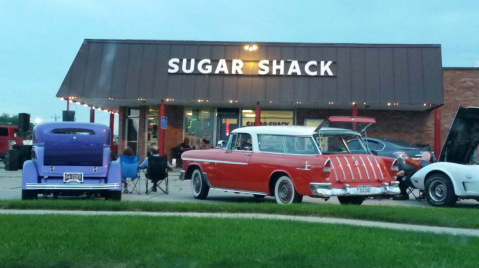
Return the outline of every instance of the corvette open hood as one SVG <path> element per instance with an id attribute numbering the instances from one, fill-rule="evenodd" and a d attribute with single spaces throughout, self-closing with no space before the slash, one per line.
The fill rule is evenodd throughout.
<path id="1" fill-rule="evenodd" d="M 444 144 L 441 151 L 439 159 L 440 162 L 449 162 L 461 164 L 465 164 L 470 163 L 470 159 L 479 143 L 479 107 L 459 107 Z"/>

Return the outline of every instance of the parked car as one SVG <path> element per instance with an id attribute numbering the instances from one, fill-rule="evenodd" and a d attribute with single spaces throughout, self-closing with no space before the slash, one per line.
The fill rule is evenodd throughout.
<path id="1" fill-rule="evenodd" d="M 403 152 L 410 156 L 415 157 L 421 157 L 422 153 L 426 151 L 424 146 L 418 146 L 402 140 L 390 138 L 376 137 L 366 137 L 368 138 L 363 138 L 369 150 L 374 154 L 379 156 L 392 157 L 396 157 L 394 153 Z M 353 151 L 360 147 L 357 141 L 352 141 L 348 143 L 348 147 Z M 435 162 L 434 153 L 430 151 L 433 162 Z"/>
<path id="2" fill-rule="evenodd" d="M 455 204 L 458 199 L 474 199 L 479 200 L 479 165 L 471 164 L 471 158 L 479 144 L 479 107 L 459 107 L 454 120 L 440 154 L 438 162 L 425 166 L 411 176 L 410 183 L 416 188 L 424 191 L 426 200 L 433 206 L 451 206 Z"/>
<path id="3" fill-rule="evenodd" d="M 6 152 L 10 147 L 10 146 L 17 145 L 23 145 L 23 138 L 18 135 L 18 128 L 17 126 L 7 125 L 0 125 L 0 158 L 5 158 Z"/>
<path id="4" fill-rule="evenodd" d="M 370 153 L 358 132 L 346 129 L 325 127 L 328 123 L 345 121 L 359 123 L 376 121 L 372 118 L 330 117 L 320 127 L 286 126 L 264 126 L 239 128 L 232 131 L 227 145 L 223 148 L 207 150 L 194 150 L 186 152 L 182 155 L 184 169 L 180 171 L 180 179 L 190 179 L 193 196 L 198 199 L 206 199 L 210 190 L 216 190 L 237 193 L 251 194 L 258 198 L 274 196 L 277 203 L 284 204 L 301 202 L 303 196 L 317 197 L 327 199 L 336 195 L 341 204 L 361 204 L 366 197 L 381 195 L 395 195 L 399 193 L 398 183 L 394 178 L 397 168 L 396 159 L 376 156 Z M 363 150 L 350 151 L 346 143 L 355 140 Z"/>
<path id="5" fill-rule="evenodd" d="M 108 126 L 101 124 L 89 123 L 63 122 L 41 123 L 34 127 L 32 135 L 33 141 L 32 160 L 24 162 L 22 180 L 22 199 L 36 199 L 38 194 L 51 194 L 55 197 L 60 196 L 75 196 L 96 194 L 107 199 L 120 200 L 122 187 L 121 178 L 121 168 L 119 163 L 111 162 L 110 155 L 110 130 Z"/>

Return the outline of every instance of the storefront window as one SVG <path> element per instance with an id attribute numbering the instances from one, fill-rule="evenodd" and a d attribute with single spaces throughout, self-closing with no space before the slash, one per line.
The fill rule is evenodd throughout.
<path id="1" fill-rule="evenodd" d="M 217 121 L 216 138 L 216 142 L 223 141 L 227 142 L 229 140 L 230 132 L 234 130 L 239 127 L 240 115 L 240 110 L 236 108 L 217 108 Z"/>
<path id="2" fill-rule="evenodd" d="M 137 154 L 138 152 L 138 148 L 137 143 L 138 145 L 139 127 L 139 118 L 128 118 L 127 121 L 127 146 L 131 147 L 132 148 L 134 153 Z"/>
<path id="3" fill-rule="evenodd" d="M 151 148 L 152 145 L 158 145 L 158 117 L 147 117 L 147 148 Z"/>
<path id="4" fill-rule="evenodd" d="M 126 135 L 126 144 L 127 146 L 132 148 L 133 152 L 136 154 L 138 153 L 138 149 L 139 127 L 139 121 L 140 109 L 128 108 L 127 110 L 126 129 L 125 127 Z"/>
<path id="5" fill-rule="evenodd" d="M 210 145 L 213 142 L 212 137 L 213 137 L 214 117 L 213 110 L 206 108 L 185 108 L 185 125 L 185 137 L 188 137 L 190 140 L 190 146 L 194 146 L 197 148 L 199 148 L 201 144 L 201 139 L 206 139 L 210 141 Z"/>
<path id="6" fill-rule="evenodd" d="M 261 110 L 261 125 L 290 125 L 288 126 L 294 125 L 294 115 L 293 111 L 283 111 Z M 255 126 L 255 110 L 242 110 L 242 127 L 249 126 Z"/>
<path id="7" fill-rule="evenodd" d="M 149 115 L 158 116 L 158 107 L 148 107 L 148 111 L 147 114 Z"/>
<path id="8" fill-rule="evenodd" d="M 129 108 L 128 111 L 128 117 L 138 117 L 140 115 L 140 111 L 139 109 Z"/>

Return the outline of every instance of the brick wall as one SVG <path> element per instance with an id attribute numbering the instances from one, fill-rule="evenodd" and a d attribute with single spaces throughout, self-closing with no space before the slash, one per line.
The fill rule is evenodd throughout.
<path id="1" fill-rule="evenodd" d="M 444 68 L 443 71 L 444 97 L 444 104 L 441 108 L 441 147 L 445 140 L 459 105 L 467 107 L 468 106 L 479 106 L 479 68 Z"/>
<path id="2" fill-rule="evenodd" d="M 119 118 L 118 127 L 119 131 L 118 136 L 118 155 L 122 155 L 121 154 L 123 150 L 126 146 L 125 127 L 125 118 L 127 117 L 126 113 L 127 109 L 127 107 L 120 106 L 119 109 Z"/>
<path id="3" fill-rule="evenodd" d="M 413 111 L 370 110 L 358 110 L 358 115 L 365 117 L 372 117 L 376 119 L 377 123 L 370 126 L 367 130 L 367 135 L 370 137 L 384 137 L 395 138 L 407 141 L 414 144 L 428 144 L 432 147 L 434 144 L 434 112 L 427 111 L 419 112 Z M 297 109 L 297 124 L 299 125 L 303 124 L 304 119 L 324 119 L 330 116 L 348 116 L 352 115 L 352 110 L 326 109 Z"/>
<path id="4" fill-rule="evenodd" d="M 358 110 L 359 116 L 371 117 L 376 118 L 377 124 L 371 126 L 367 132 L 370 137 L 388 137 L 401 139 L 416 144 L 429 144 L 433 150 L 434 142 L 434 111 L 427 111 L 423 112 L 407 111 L 368 110 Z M 441 147 L 445 140 L 459 105 L 464 106 L 479 106 L 479 68 L 443 68 L 444 105 L 440 107 L 441 115 Z M 351 115 L 353 110 L 329 110 L 307 109 L 297 109 L 297 124 L 302 125 L 305 119 L 323 119 L 329 116 L 340 115 Z"/>

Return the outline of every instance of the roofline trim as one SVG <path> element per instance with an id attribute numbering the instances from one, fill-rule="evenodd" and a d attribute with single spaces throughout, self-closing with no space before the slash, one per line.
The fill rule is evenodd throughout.
<path id="1" fill-rule="evenodd" d="M 441 44 L 374 44 L 366 43 L 362 44 L 358 43 L 311 43 L 307 42 L 305 43 L 277 42 L 246 41 L 203 41 L 181 40 L 147 40 L 125 39 L 84 39 L 84 42 L 93 43 L 129 43 L 127 44 L 136 43 L 154 44 L 177 45 L 238 45 L 242 46 L 248 43 L 252 43 L 271 46 L 319 46 L 326 47 L 330 46 L 343 47 L 379 47 L 377 48 L 386 47 L 400 47 L 409 48 L 418 47 L 441 48 Z"/>

